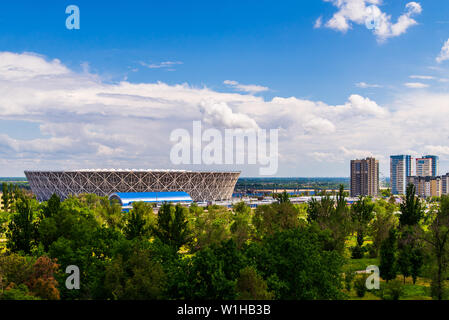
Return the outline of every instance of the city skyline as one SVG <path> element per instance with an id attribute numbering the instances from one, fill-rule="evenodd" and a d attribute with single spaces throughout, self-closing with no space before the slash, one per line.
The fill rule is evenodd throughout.
<path id="1" fill-rule="evenodd" d="M 79 0 L 75 4 L 80 8 L 81 22 L 79 30 L 67 30 L 66 25 L 66 4 L 38 3 L 30 1 L 0 3 L 0 176 L 23 176 L 23 170 L 102 168 L 137 168 L 242 171 L 242 177 L 258 177 L 258 165 L 180 166 L 170 163 L 170 134 L 173 130 L 192 128 L 192 121 L 201 121 L 207 129 L 279 129 L 279 169 L 274 177 L 348 177 L 347 164 L 351 159 L 373 157 L 379 160 L 380 179 L 390 177 L 389 156 L 396 154 L 424 155 L 435 154 L 440 155 L 440 173 L 449 172 L 449 131 L 445 120 L 449 115 L 449 25 L 445 16 L 449 9 L 448 1 L 397 1 L 393 3 L 359 0 L 270 3 L 266 1 L 249 1 L 244 3 L 176 2 L 170 4 L 134 1 L 123 4 Z M 372 4 L 380 14 L 372 22 L 367 14 Z"/>
<path id="2" fill-rule="evenodd" d="M 409 155 L 392 155 L 390 158 L 390 188 L 393 195 L 402 195 L 406 194 L 409 183 L 414 185 L 416 194 L 421 197 L 439 197 L 442 195 L 447 195 L 448 193 L 447 185 L 449 173 L 443 174 L 439 171 L 439 156 L 433 155 L 426 155 L 415 158 Z"/>

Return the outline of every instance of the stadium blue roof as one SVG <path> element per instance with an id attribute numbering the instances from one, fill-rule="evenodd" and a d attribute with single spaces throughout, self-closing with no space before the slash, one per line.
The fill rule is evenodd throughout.
<path id="1" fill-rule="evenodd" d="M 153 203 L 170 202 L 174 203 L 185 202 L 191 202 L 193 201 L 190 195 L 185 192 L 178 191 L 174 192 L 138 192 L 118 193 L 114 193 L 109 196 L 109 199 L 115 199 L 119 200 L 122 206 L 131 206 L 133 202 L 148 202 Z"/>

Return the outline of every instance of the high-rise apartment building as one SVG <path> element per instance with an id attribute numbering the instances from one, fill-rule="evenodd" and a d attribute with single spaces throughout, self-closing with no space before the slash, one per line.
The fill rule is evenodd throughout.
<path id="1" fill-rule="evenodd" d="M 351 160 L 351 184 L 350 189 L 352 197 L 361 196 L 377 196 L 379 192 L 379 161 L 373 158 L 368 158 L 360 160 Z"/>
<path id="2" fill-rule="evenodd" d="M 408 177 L 412 176 L 412 157 L 409 155 L 396 155 L 390 157 L 390 178 L 391 192 L 396 195 L 401 194 L 405 194 L 408 181 Z"/>
<path id="3" fill-rule="evenodd" d="M 428 156 L 424 156 L 421 158 L 417 158 L 416 161 L 416 176 L 421 177 L 431 176 L 434 177 L 438 176 L 439 166 L 439 158 L 438 156 L 430 155 L 426 155 Z"/>
<path id="4" fill-rule="evenodd" d="M 446 174 L 441 177 L 442 181 L 442 194 L 444 195 L 448 195 L 449 193 L 449 173 Z"/>
<path id="5" fill-rule="evenodd" d="M 417 158 L 416 161 L 416 176 L 419 177 L 425 177 L 432 176 L 433 160 L 432 158 Z"/>
<path id="6" fill-rule="evenodd" d="M 432 165 L 431 176 L 435 177 L 439 175 L 439 157 L 434 155 L 427 155 L 422 158 L 431 159 L 432 159 Z"/>

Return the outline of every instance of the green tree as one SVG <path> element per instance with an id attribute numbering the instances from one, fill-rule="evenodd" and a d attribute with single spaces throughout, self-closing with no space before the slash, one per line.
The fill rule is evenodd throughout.
<path id="1" fill-rule="evenodd" d="M 256 232 L 257 237 L 260 239 L 271 236 L 280 231 L 295 228 L 299 226 L 299 209 L 289 202 L 284 202 L 282 203 L 273 203 L 269 205 L 262 205 L 257 207 L 253 218 L 253 222 Z"/>
<path id="2" fill-rule="evenodd" d="M 100 225 L 103 225 L 113 229 L 119 230 L 123 230 L 127 219 L 127 215 L 122 212 L 122 207 L 119 201 L 115 199 L 111 200 L 107 197 L 100 197 L 94 194 L 86 194 L 79 196 L 85 204 L 86 203 L 89 208 L 93 210 L 96 219 Z"/>
<path id="3" fill-rule="evenodd" d="M 238 250 L 233 240 L 229 240 L 218 244 L 212 244 L 197 252 L 191 259 L 185 260 L 183 267 L 179 269 L 178 282 L 175 298 L 191 300 L 221 300 L 236 299 L 236 283 L 239 276 L 239 272 L 243 267 L 243 256 Z"/>
<path id="4" fill-rule="evenodd" d="M 413 274 L 414 282 L 418 274 L 421 263 L 423 262 L 418 260 L 423 258 L 417 250 L 419 250 L 417 241 L 416 240 L 416 234 L 421 228 L 419 224 L 420 221 L 423 216 L 424 210 L 423 206 L 419 198 L 415 194 L 415 186 L 410 183 L 407 187 L 405 200 L 400 205 L 401 214 L 399 218 L 400 224 L 400 233 L 398 239 L 398 264 L 399 270 L 403 275 L 405 284 L 405 278 Z"/>
<path id="5" fill-rule="evenodd" d="M 336 196 L 336 202 L 331 197 L 327 196 L 322 197 L 319 201 L 314 198 L 309 202 L 307 210 L 307 220 L 311 223 L 317 223 L 322 230 L 328 230 L 333 235 L 328 239 L 330 240 L 329 244 L 330 248 L 335 249 L 341 253 L 344 251 L 346 239 L 350 232 L 351 228 L 351 224 L 350 217 L 343 185 L 340 185 L 339 191 Z"/>
<path id="6" fill-rule="evenodd" d="M 6 182 L 2 183 L 2 203 L 3 209 L 5 212 L 9 212 L 10 210 L 11 199 L 10 190 Z"/>
<path id="7" fill-rule="evenodd" d="M 29 291 L 28 287 L 24 284 L 16 285 L 15 283 L 11 283 L 5 290 L 0 291 L 0 300 L 21 300 L 19 301 L 26 300 L 40 300 L 39 298 L 32 295 Z"/>
<path id="8" fill-rule="evenodd" d="M 50 245 L 61 237 L 73 241 L 75 246 L 82 247 L 88 243 L 92 236 L 92 235 L 99 226 L 98 222 L 96 221 L 91 209 L 90 209 L 78 199 L 73 197 L 67 199 L 60 204 L 60 209 L 49 217 L 42 219 L 39 224 L 38 228 L 39 240 L 47 251 Z"/>
<path id="9" fill-rule="evenodd" d="M 277 299 L 288 300 L 338 299 L 342 298 L 342 268 L 344 260 L 341 254 L 334 250 L 326 249 L 327 238 L 331 235 L 314 226 L 307 226 L 282 231 L 264 239 L 261 243 L 253 243 L 246 251 L 246 255 L 249 261 L 254 261 L 261 276 L 266 279 L 270 290 L 275 292 Z"/>
<path id="10" fill-rule="evenodd" d="M 413 283 L 413 284 L 417 284 L 416 283 L 418 276 L 420 276 L 421 272 L 424 262 L 424 256 L 423 251 L 421 247 L 414 247 L 411 252 L 410 261 L 410 265 L 411 265 L 410 269 L 410 273 L 412 277 Z"/>
<path id="11" fill-rule="evenodd" d="M 407 226 L 402 226 L 402 227 L 398 237 L 398 268 L 404 278 L 404 284 L 407 276 L 412 276 L 414 284 L 420 272 L 424 257 L 422 251 L 421 244 L 419 240 L 419 233 L 422 227 L 418 226 Z"/>
<path id="12" fill-rule="evenodd" d="M 16 211 L 18 212 L 13 215 L 11 221 L 8 226 L 7 239 L 7 248 L 13 252 L 17 252 L 21 251 L 27 254 L 29 254 L 36 241 L 37 235 L 37 226 L 34 217 L 34 212 L 38 206 L 35 200 L 27 198 L 20 198 L 16 203 Z"/>
<path id="13" fill-rule="evenodd" d="M 65 286 L 66 274 L 56 274 L 55 277 L 59 284 L 60 295 L 62 299 L 100 299 L 104 298 L 104 288 L 103 290 L 105 264 L 111 256 L 110 252 L 118 238 L 123 235 L 113 230 L 101 227 L 95 217 L 93 210 L 88 203 L 77 197 L 70 197 L 61 203 L 60 209 L 56 214 L 42 220 L 39 225 L 39 239 L 51 259 L 56 258 L 61 270 L 65 270 L 68 265 L 76 265 L 80 268 L 81 290 L 68 290 Z"/>
<path id="14" fill-rule="evenodd" d="M 6 233 L 8 225 L 10 221 L 12 214 L 5 211 L 1 211 L 0 209 L 0 239 L 6 237 Z"/>
<path id="15" fill-rule="evenodd" d="M 374 213 L 374 204 L 369 197 L 361 197 L 352 205 L 351 212 L 352 220 L 354 224 L 355 230 L 357 233 L 357 246 L 362 247 L 364 240 L 365 233 L 371 220 L 372 220 L 374 216 L 373 211 Z"/>
<path id="16" fill-rule="evenodd" d="M 410 226 L 417 225 L 422 217 L 423 213 L 423 208 L 420 199 L 415 195 L 416 189 L 413 183 L 407 186 L 405 201 L 401 202 L 400 208 L 401 214 L 399 220 L 401 226 Z"/>
<path id="17" fill-rule="evenodd" d="M 188 210 L 180 205 L 176 205 L 175 207 L 168 203 L 164 203 L 159 210 L 157 219 L 157 223 L 154 229 L 154 234 L 164 243 L 177 249 L 190 243 L 192 239 L 188 218 Z"/>
<path id="18" fill-rule="evenodd" d="M 120 203 L 116 200 L 111 201 L 106 198 L 100 198 L 100 207 L 99 212 L 102 219 L 107 227 L 118 230 L 123 230 L 124 226 L 122 207 Z M 148 221 L 151 225 L 155 223 L 155 216 L 153 213 L 152 209 L 150 210 L 145 207 L 143 210 L 148 213 Z"/>
<path id="19" fill-rule="evenodd" d="M 109 266 L 106 269 L 104 286 L 113 299 L 122 300 L 147 300 L 162 299 L 163 297 L 166 280 L 162 265 L 153 258 L 150 250 L 146 249 L 137 249 L 130 255 L 128 259 L 125 259 L 120 255 L 113 259 Z"/>
<path id="20" fill-rule="evenodd" d="M 426 245 L 428 253 L 429 253 L 432 261 L 431 270 L 432 279 L 431 286 L 432 296 L 441 301 L 446 295 L 445 278 L 446 280 L 448 275 L 449 249 L 449 196 L 445 195 L 440 198 L 441 200 L 440 207 L 435 216 L 427 232 L 421 231 L 419 238 L 423 240 Z"/>
<path id="21" fill-rule="evenodd" d="M 33 271 L 33 265 L 35 261 L 34 257 L 26 256 L 22 256 L 16 253 L 12 253 L 7 255 L 0 255 L 0 277 L 2 277 L 5 286 L 7 286 L 11 283 L 18 285 L 23 284 L 30 278 Z"/>
<path id="22" fill-rule="evenodd" d="M 50 257 L 57 258 L 62 271 L 69 265 L 75 265 L 79 267 L 80 271 L 81 286 L 80 290 L 68 290 L 65 286 L 67 275 L 63 273 L 55 276 L 58 282 L 61 296 L 63 300 L 72 299 L 104 299 L 111 298 L 108 294 L 104 285 L 105 281 L 105 271 L 106 267 L 113 257 L 117 256 L 116 252 L 120 252 L 122 247 L 129 247 L 127 243 L 140 242 L 137 237 L 134 241 L 127 241 L 122 234 L 115 230 L 103 227 L 97 227 L 92 230 L 86 220 L 81 220 L 76 233 L 72 230 L 72 234 L 82 234 L 83 239 L 69 239 L 62 236 L 50 245 L 49 250 Z M 129 256 L 134 251 L 131 248 Z M 70 238 L 73 236 L 69 234 Z M 141 243 L 147 243 L 146 241 Z"/>
<path id="23" fill-rule="evenodd" d="M 324 224 L 328 221 L 332 214 L 335 208 L 335 201 L 331 197 L 327 196 L 323 196 L 319 201 L 313 197 L 309 203 L 308 210 L 307 209 L 308 216 L 307 218 L 310 224 L 312 222 L 316 222 L 319 224 Z"/>
<path id="24" fill-rule="evenodd" d="M 382 242 L 388 237 L 390 229 L 396 227 L 398 223 L 398 220 L 394 214 L 395 207 L 383 199 L 376 201 L 374 209 L 374 218 L 369 226 L 368 232 L 372 239 L 373 243 L 374 249 L 376 256 L 378 255 Z"/>
<path id="25" fill-rule="evenodd" d="M 330 230 L 332 235 L 333 247 L 336 250 L 341 253 L 343 253 L 345 246 L 346 239 L 349 234 L 351 229 L 350 220 L 350 212 L 347 204 L 346 195 L 343 184 L 339 186 L 339 191 L 336 195 L 336 206 L 334 211 L 332 211 L 327 223 L 325 224 L 326 228 Z"/>
<path id="26" fill-rule="evenodd" d="M 276 197 L 279 203 L 288 203 L 290 202 L 289 195 L 285 190 L 281 193 L 276 195 Z"/>
<path id="27" fill-rule="evenodd" d="M 226 241 L 232 238 L 231 227 L 233 220 L 233 213 L 224 207 L 214 205 L 208 207 L 206 211 L 197 211 L 194 216 L 193 229 L 193 233 L 196 240 L 192 245 L 194 251 L 202 249 L 213 244 L 218 244 L 224 241 Z"/>
<path id="28" fill-rule="evenodd" d="M 232 217 L 233 221 L 231 225 L 230 230 L 232 234 L 232 237 L 236 243 L 238 248 L 241 248 L 251 237 L 254 232 L 254 228 L 252 222 L 251 208 L 243 202 L 240 202 L 234 205 L 234 213 Z"/>
<path id="29" fill-rule="evenodd" d="M 399 300 L 403 293 L 403 286 L 399 280 L 393 280 L 388 283 L 381 288 L 381 290 L 380 294 L 382 299 L 387 300 Z"/>
<path id="30" fill-rule="evenodd" d="M 383 241 L 380 250 L 380 266 L 379 264 L 380 275 L 383 279 L 387 281 L 395 279 L 397 274 L 397 232 L 394 228 L 390 229 L 388 238 Z"/>
<path id="31" fill-rule="evenodd" d="M 127 239 L 141 238 L 148 237 L 151 231 L 155 224 L 155 217 L 151 204 L 143 202 L 133 202 L 133 208 L 128 212 L 126 220 L 126 224 L 124 228 L 124 233 Z"/>
<path id="32" fill-rule="evenodd" d="M 354 286 L 357 296 L 360 298 L 364 297 L 367 290 L 366 283 L 367 277 L 369 277 L 365 274 L 362 275 L 359 276 L 358 275 L 354 281 Z"/>
<path id="33" fill-rule="evenodd" d="M 411 274 L 411 267 L 412 251 L 412 247 L 409 245 L 404 245 L 403 248 L 398 249 L 398 257 L 397 262 L 398 266 L 398 270 L 403 276 L 403 281 L 405 285 L 406 278 L 410 276 Z"/>
<path id="34" fill-rule="evenodd" d="M 244 300 L 269 300 L 273 299 L 274 295 L 273 293 L 268 291 L 267 284 L 265 280 L 260 276 L 255 268 L 251 266 L 249 266 L 240 270 L 240 274 L 236 284 L 237 299 Z"/>
<path id="35" fill-rule="evenodd" d="M 60 209 L 60 207 L 61 203 L 59 195 L 53 194 L 47 202 L 42 211 L 44 217 L 47 218 L 56 215 Z"/>
<path id="36" fill-rule="evenodd" d="M 345 273 L 345 278 L 344 276 L 345 285 L 345 289 L 349 292 L 351 291 L 353 282 L 356 275 L 356 272 L 351 270 L 346 272 Z"/>

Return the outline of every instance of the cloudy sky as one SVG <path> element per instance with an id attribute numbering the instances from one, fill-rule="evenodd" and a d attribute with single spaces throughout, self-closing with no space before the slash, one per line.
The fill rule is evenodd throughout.
<path id="1" fill-rule="evenodd" d="M 0 3 L 0 176 L 23 176 L 24 169 L 136 168 L 216 169 L 221 167 L 175 165 L 170 162 L 170 132 L 181 127 L 192 132 L 192 122 L 200 120 L 207 127 L 220 129 L 245 128 L 279 129 L 279 168 L 277 176 L 349 176 L 349 159 L 373 156 L 381 160 L 381 175 L 389 176 L 389 155 L 394 154 L 435 154 L 441 156 L 441 172 L 449 172 L 449 0 L 424 0 L 417 2 L 397 0 L 229 1 L 103 1 L 43 2 L 18 0 Z M 81 9 L 80 30 L 67 30 L 65 6 L 75 3 Z M 224 169 L 241 170 L 243 176 L 258 176 L 258 165 L 233 165 Z"/>

